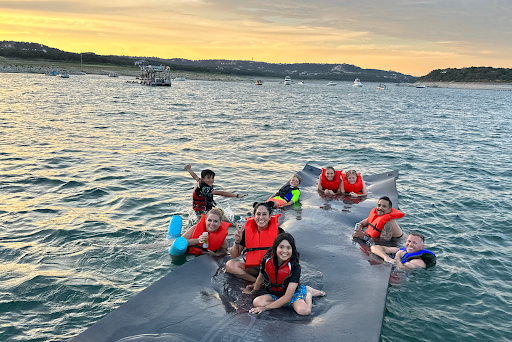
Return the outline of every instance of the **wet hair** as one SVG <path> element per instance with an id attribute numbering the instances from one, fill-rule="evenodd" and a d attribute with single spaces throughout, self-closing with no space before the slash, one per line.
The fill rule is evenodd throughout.
<path id="1" fill-rule="evenodd" d="M 290 258 L 290 263 L 293 265 L 298 265 L 299 263 L 299 254 L 297 251 L 294 238 L 291 234 L 285 232 L 280 234 L 275 238 L 275 239 L 272 246 L 267 251 L 264 257 L 264 258 L 268 258 L 276 254 L 278 246 L 283 240 L 287 240 L 290 244 L 292 248 L 292 254 Z"/>
<path id="2" fill-rule="evenodd" d="M 253 217 L 256 213 L 256 210 L 261 206 L 263 206 L 268 210 L 269 214 L 270 215 L 271 215 L 274 204 L 273 200 L 269 202 L 254 202 L 253 205 Z"/>
<path id="3" fill-rule="evenodd" d="M 201 178 L 203 178 L 208 177 L 213 178 L 215 177 L 215 173 L 211 170 L 210 169 L 206 169 L 201 171 Z"/>
<path id="4" fill-rule="evenodd" d="M 213 208 L 207 213 L 206 217 L 208 217 L 210 214 L 217 215 L 220 219 L 222 221 L 226 220 L 225 219 L 224 215 L 225 215 L 224 211 L 220 208 L 216 207 L 214 208 Z"/>
<path id="5" fill-rule="evenodd" d="M 351 175 L 349 174 L 353 174 L 357 176 L 357 171 L 353 169 L 349 170 L 345 172 L 346 176 Z"/>
<path id="6" fill-rule="evenodd" d="M 379 198 L 379 202 L 380 200 L 384 200 L 388 201 L 390 209 L 392 206 L 392 201 L 388 198 L 390 197 L 384 196 L 383 196 Z"/>
<path id="7" fill-rule="evenodd" d="M 331 166 L 327 166 L 326 168 L 325 166 L 325 171 L 329 170 L 329 169 L 333 171 L 334 173 L 335 171 L 335 169 Z"/>
<path id="8" fill-rule="evenodd" d="M 290 178 L 290 182 L 293 178 L 297 178 L 299 182 L 300 185 L 301 181 L 301 178 L 299 174 L 295 174 Z"/>
<path id="9" fill-rule="evenodd" d="M 422 241 L 423 244 L 425 239 L 424 236 L 420 233 L 416 232 L 412 232 L 411 234 L 410 232 L 410 235 L 418 237 L 420 237 Z"/>

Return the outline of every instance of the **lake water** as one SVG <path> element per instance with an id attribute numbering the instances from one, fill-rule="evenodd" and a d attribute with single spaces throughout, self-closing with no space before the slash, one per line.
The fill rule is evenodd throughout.
<path id="1" fill-rule="evenodd" d="M 182 166 L 190 162 L 196 172 L 208 167 L 215 171 L 217 188 L 250 195 L 242 200 L 218 197 L 216 202 L 239 218 L 251 209 L 252 202 L 265 199 L 308 162 L 319 167 L 354 168 L 368 175 L 396 169 L 401 173 L 397 183 L 401 210 L 407 214 L 399 223 L 405 231 L 418 230 L 426 236 L 426 246 L 438 255 L 437 267 L 405 278 L 404 282 L 389 287 L 381 341 L 508 341 L 512 325 L 512 283 L 511 244 L 512 164 L 512 92 L 396 87 L 390 83 L 387 91 L 376 90 L 377 84 L 365 83 L 364 88 L 353 88 L 350 82 L 327 88 L 326 81 L 287 86 L 275 82 L 257 86 L 249 82 L 218 82 L 196 81 L 174 82 L 172 88 L 156 88 L 124 83 L 128 78 L 109 78 L 105 76 L 72 76 L 68 79 L 27 74 L 0 74 L 0 333 L 2 341 L 63 341 L 76 335 L 176 267 L 163 249 L 133 250 L 126 245 L 157 242 L 165 238 L 169 219 L 174 213 L 184 216 L 184 227 L 190 226 L 192 180 Z"/>

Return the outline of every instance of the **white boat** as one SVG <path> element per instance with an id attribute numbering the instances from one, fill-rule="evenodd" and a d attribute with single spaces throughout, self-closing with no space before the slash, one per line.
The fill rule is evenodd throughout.
<path id="1" fill-rule="evenodd" d="M 257 80 L 255 83 L 255 85 L 263 85 L 263 82 L 261 80 Z"/>
<path id="2" fill-rule="evenodd" d="M 387 89 L 387 86 L 381 83 L 377 88 L 379 90 L 383 90 Z"/>
<path id="3" fill-rule="evenodd" d="M 426 88 L 426 85 L 417 85 L 416 88 Z"/>
<path id="4" fill-rule="evenodd" d="M 301 81 L 297 83 L 300 85 L 304 85 L 305 84 L 304 81 Z"/>
<path id="5" fill-rule="evenodd" d="M 328 82 L 327 86 L 334 86 L 338 84 L 332 81 L 331 81 L 329 82 Z"/>
<path id="6" fill-rule="evenodd" d="M 175 77 L 174 80 L 177 81 L 184 81 L 187 79 L 184 77 Z"/>
<path id="7" fill-rule="evenodd" d="M 155 86 L 171 86 L 171 80 L 170 67 L 161 65 L 159 66 L 145 65 L 141 65 L 141 75 L 139 76 L 140 84 L 144 85 Z"/>
<path id="8" fill-rule="evenodd" d="M 292 83 L 291 77 L 290 76 L 286 76 L 284 81 L 284 85 L 291 85 Z"/>
<path id="9" fill-rule="evenodd" d="M 354 87 L 362 87 L 363 85 L 360 81 L 360 79 L 356 78 L 353 84 Z"/>
<path id="10" fill-rule="evenodd" d="M 60 73 L 60 77 L 63 78 L 69 78 L 70 76 L 68 72 L 66 71 L 64 71 Z"/>

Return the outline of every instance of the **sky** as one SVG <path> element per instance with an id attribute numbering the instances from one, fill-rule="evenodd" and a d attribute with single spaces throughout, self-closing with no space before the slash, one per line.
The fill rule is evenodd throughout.
<path id="1" fill-rule="evenodd" d="M 415 76 L 425 75 L 435 69 L 483 66 L 512 68 L 512 0 L 506 0 L 293 0 L 139 0 L 26 0 L 0 1 L 0 40 L 34 42 L 71 52 L 91 52 L 103 54 L 168 58 L 250 60 L 274 63 L 345 63 L 367 68 L 396 71 Z"/>

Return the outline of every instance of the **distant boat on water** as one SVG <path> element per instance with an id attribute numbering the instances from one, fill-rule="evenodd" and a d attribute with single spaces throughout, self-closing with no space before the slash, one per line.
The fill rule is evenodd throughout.
<path id="1" fill-rule="evenodd" d="M 426 88 L 426 85 L 417 85 L 416 88 Z"/>
<path id="2" fill-rule="evenodd" d="M 60 73 L 60 77 L 63 78 L 69 78 L 70 76 L 68 72 L 66 71 L 64 71 Z"/>
<path id="3" fill-rule="evenodd" d="M 332 81 L 329 81 L 327 85 L 328 86 L 335 86 L 338 84 Z"/>
<path id="4" fill-rule="evenodd" d="M 291 85 L 292 83 L 291 77 L 290 76 L 286 76 L 284 81 L 284 85 Z"/>
<path id="5" fill-rule="evenodd" d="M 49 71 L 45 73 L 45 76 L 57 76 L 57 72 L 55 71 Z"/>
<path id="6" fill-rule="evenodd" d="M 379 90 L 383 90 L 387 89 L 387 86 L 381 83 L 377 88 Z"/>
<path id="7" fill-rule="evenodd" d="M 263 82 L 261 80 L 257 80 L 255 83 L 255 85 L 263 85 Z"/>
<path id="8" fill-rule="evenodd" d="M 184 81 L 187 79 L 184 77 L 175 77 L 174 80 L 177 81 Z"/>
<path id="9" fill-rule="evenodd" d="M 354 81 L 353 86 L 356 87 L 362 87 L 363 85 L 360 81 L 360 79 L 356 78 Z"/>

